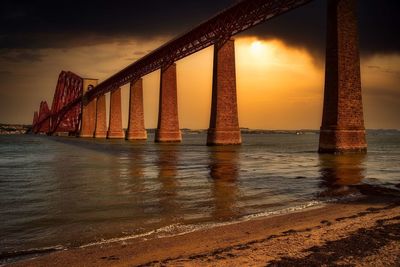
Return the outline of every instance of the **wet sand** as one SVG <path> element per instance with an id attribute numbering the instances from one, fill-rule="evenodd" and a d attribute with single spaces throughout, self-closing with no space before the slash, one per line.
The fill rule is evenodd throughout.
<path id="1" fill-rule="evenodd" d="M 250 266 L 319 266 L 323 265 L 334 266 L 400 266 L 400 198 L 398 192 L 377 192 L 368 188 L 359 188 L 367 196 L 355 201 L 328 204 L 322 207 L 289 214 L 255 219 L 248 221 L 198 231 L 182 235 L 146 240 L 135 240 L 83 248 L 67 250 L 53 253 L 29 260 L 22 261 L 12 264 L 12 266 L 235 266 L 239 265 Z"/>

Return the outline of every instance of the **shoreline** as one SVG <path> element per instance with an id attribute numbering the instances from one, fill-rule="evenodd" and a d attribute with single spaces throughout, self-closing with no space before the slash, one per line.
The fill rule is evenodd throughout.
<path id="1" fill-rule="evenodd" d="M 365 188 L 360 188 L 365 197 L 356 200 L 325 204 L 321 207 L 280 215 L 261 217 L 172 236 L 150 239 L 142 238 L 59 251 L 37 257 L 12 263 L 8 266 L 165 266 L 194 266 L 254 265 L 287 266 L 307 264 L 316 265 L 334 263 L 391 266 L 400 264 L 400 197 L 398 191 L 381 192 L 377 189 Z"/>

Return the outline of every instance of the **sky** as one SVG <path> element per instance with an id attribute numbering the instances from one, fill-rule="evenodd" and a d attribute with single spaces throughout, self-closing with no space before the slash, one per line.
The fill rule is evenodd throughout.
<path id="1" fill-rule="evenodd" d="M 74 72 L 82 77 L 97 78 L 101 81 L 178 35 L 189 30 L 223 9 L 237 2 L 233 0 L 211 0 L 99 1 L 46 1 L 3 0 L 0 5 L 0 123 L 31 123 L 34 111 L 38 109 L 41 100 L 47 100 L 51 104 L 59 73 L 63 70 Z M 326 0 L 314 0 L 309 4 L 235 36 L 237 88 L 240 127 L 263 129 L 318 129 L 321 123 L 324 77 L 324 64 L 326 9 Z M 396 29 L 400 28 L 400 2 L 396 0 L 360 0 L 358 8 L 359 17 L 361 65 L 365 123 L 367 128 L 400 128 L 400 37 Z M 181 128 L 207 128 L 210 114 L 212 69 L 212 46 L 177 62 L 179 119 Z M 144 77 L 144 106 L 146 128 L 156 128 L 158 108 L 159 70 Z M 123 124 L 126 128 L 128 107 L 128 86 L 123 86 L 122 91 Z"/>

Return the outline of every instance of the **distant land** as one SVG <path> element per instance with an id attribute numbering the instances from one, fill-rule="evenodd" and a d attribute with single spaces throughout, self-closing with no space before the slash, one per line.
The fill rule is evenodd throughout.
<path id="1" fill-rule="evenodd" d="M 311 129 L 289 130 L 275 130 L 257 129 L 241 128 L 241 133 L 244 134 L 293 134 L 297 135 L 310 134 L 319 134 L 319 130 Z M 33 125 L 15 124 L 6 124 L 0 123 L 0 135 L 11 135 L 24 134 L 28 133 L 32 126 Z M 400 132 L 400 129 L 368 129 L 366 133 L 372 135 L 379 134 L 396 134 Z M 197 134 L 206 133 L 208 129 L 194 129 L 182 128 L 181 131 L 186 134 Z M 153 129 L 147 129 L 147 133 L 154 133 L 156 129 L 152 128 Z"/>
<path id="2" fill-rule="evenodd" d="M 9 135 L 22 134 L 26 134 L 28 130 L 32 127 L 32 125 L 14 124 L 4 124 L 0 123 L 0 135 Z"/>

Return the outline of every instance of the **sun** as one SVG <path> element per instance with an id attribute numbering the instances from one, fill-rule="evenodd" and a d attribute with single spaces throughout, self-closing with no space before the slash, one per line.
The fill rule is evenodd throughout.
<path id="1" fill-rule="evenodd" d="M 259 55 L 263 52 L 264 48 L 264 46 L 262 42 L 257 40 L 251 43 L 250 49 L 251 53 L 255 55 Z"/>

